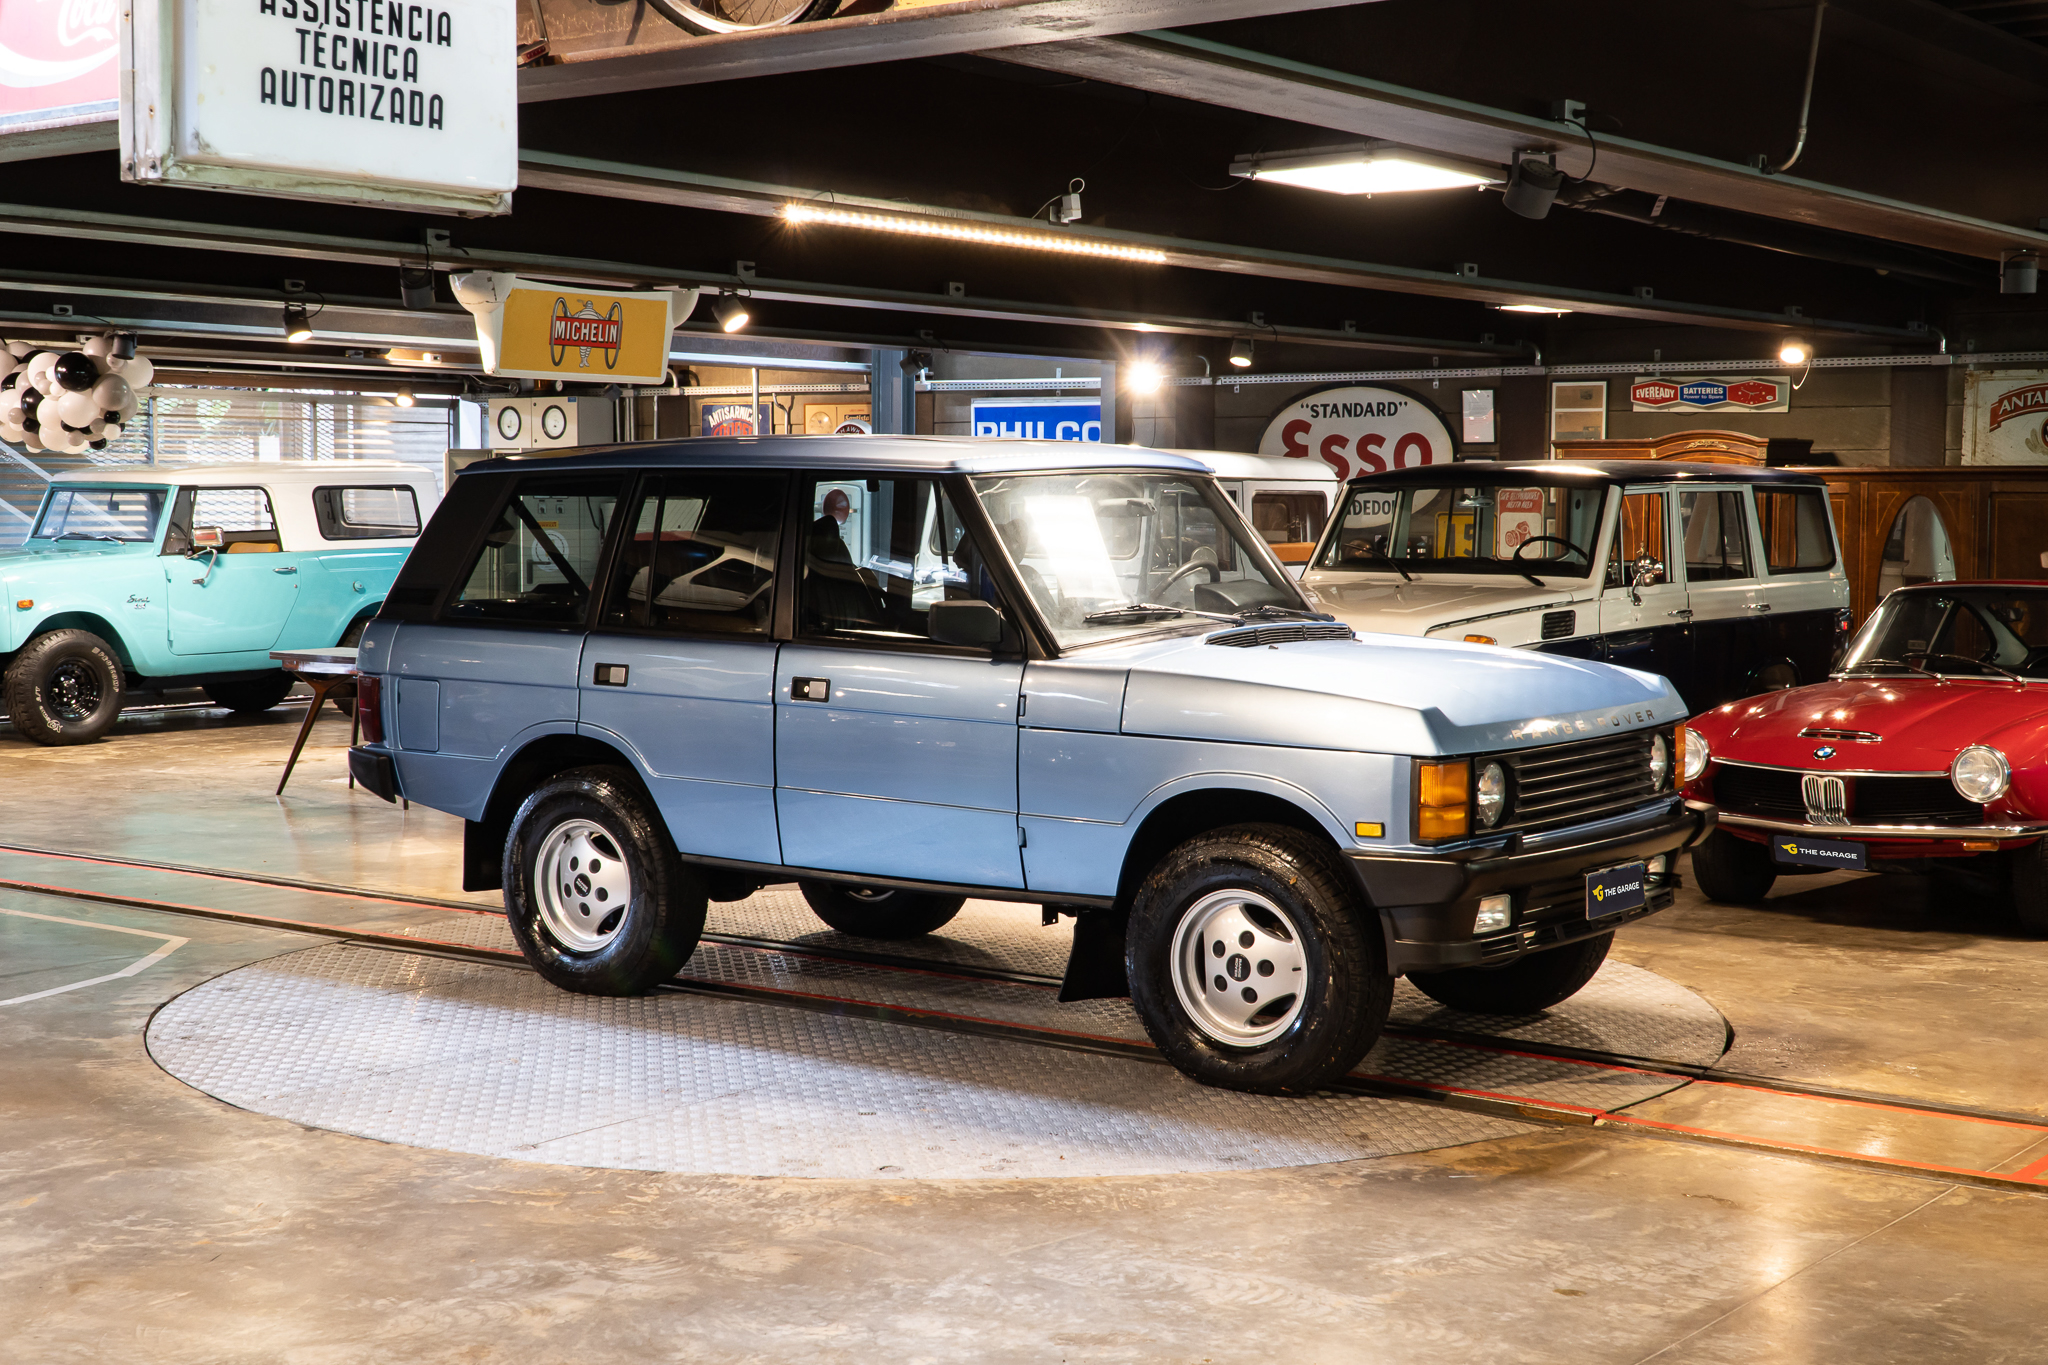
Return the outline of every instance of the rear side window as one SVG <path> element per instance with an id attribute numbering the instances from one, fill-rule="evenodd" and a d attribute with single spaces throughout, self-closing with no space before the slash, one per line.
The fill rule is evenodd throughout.
<path id="1" fill-rule="evenodd" d="M 764 636 L 769 633 L 780 529 L 787 486 L 781 475 L 730 473 L 689 473 L 650 478 L 642 485 L 624 536 L 601 624 L 609 627 L 684 633 Z"/>
<path id="2" fill-rule="evenodd" d="M 534 477 L 521 479 L 485 534 L 482 546 L 462 576 L 462 586 L 443 610 L 443 618 L 483 620 L 506 624 L 577 625 L 586 619 L 592 588 L 624 483 L 619 475 Z"/>
<path id="3" fill-rule="evenodd" d="M 1775 574 L 1822 571 L 1834 567 L 1835 558 L 1825 491 L 1819 488 L 1757 490 L 1757 504 L 1769 571 Z"/>
<path id="4" fill-rule="evenodd" d="M 419 535 L 420 521 L 416 492 L 409 485 L 387 486 L 323 486 L 313 490 L 313 502 L 321 534 L 327 540 L 411 538 Z"/>

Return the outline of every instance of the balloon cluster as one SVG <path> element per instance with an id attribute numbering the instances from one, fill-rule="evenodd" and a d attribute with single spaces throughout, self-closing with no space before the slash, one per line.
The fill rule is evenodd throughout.
<path id="1" fill-rule="evenodd" d="M 73 454 L 105 449 L 134 417 L 140 402 L 136 392 L 149 384 L 155 370 L 150 360 L 138 354 L 125 359 L 113 354 L 117 339 L 112 335 L 90 338 L 77 350 L 58 351 L 17 340 L 0 349 L 0 440 L 21 444 L 29 450 Z"/>

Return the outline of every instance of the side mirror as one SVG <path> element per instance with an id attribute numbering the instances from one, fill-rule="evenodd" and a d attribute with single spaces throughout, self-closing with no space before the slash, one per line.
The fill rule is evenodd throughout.
<path id="1" fill-rule="evenodd" d="M 210 550 L 219 551 L 224 547 L 224 532 L 219 526 L 195 526 L 192 531 L 191 546 L 194 553 Z"/>
<path id="2" fill-rule="evenodd" d="M 934 643 L 994 650 L 1001 646 L 1007 633 L 1007 625 L 1002 615 L 992 604 L 976 599 L 934 602 L 928 612 L 928 633 Z"/>

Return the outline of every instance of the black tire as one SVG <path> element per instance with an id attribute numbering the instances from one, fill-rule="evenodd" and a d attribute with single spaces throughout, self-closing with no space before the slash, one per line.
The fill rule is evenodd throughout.
<path id="1" fill-rule="evenodd" d="M 1767 844 L 1739 838 L 1723 830 L 1716 830 L 1691 851 L 1692 867 L 1695 881 L 1703 895 L 1715 902 L 1740 905 L 1753 904 L 1765 899 L 1778 876 Z"/>
<path id="2" fill-rule="evenodd" d="M 1211 831 L 1176 847 L 1147 875 L 1133 902 L 1126 941 L 1126 966 L 1134 1005 L 1152 1041 L 1176 1067 L 1202 1084 L 1255 1093 L 1298 1094 L 1312 1091 L 1343 1076 L 1362 1059 L 1381 1033 L 1393 995 L 1377 917 L 1319 839 L 1290 827 L 1250 823 Z M 1233 1024 L 1240 996 L 1257 1010 Z M 1258 986 L 1261 981 L 1300 982 L 1297 991 Z"/>
<path id="3" fill-rule="evenodd" d="M 101 738 L 113 725 L 122 707 L 125 673 L 112 648 L 102 638 L 81 629 L 60 629 L 35 637 L 15 655 L 0 683 L 7 713 L 18 733 L 42 746 L 81 745 Z"/>
<path id="4" fill-rule="evenodd" d="M 1440 1004 L 1468 1013 L 1499 1016 L 1523 1016 L 1547 1009 L 1573 996 L 1589 982 L 1606 959 L 1613 937 L 1611 932 L 1537 953 L 1498 968 L 1477 967 L 1410 975 L 1411 983 Z"/>
<path id="5" fill-rule="evenodd" d="M 807 22 L 830 16 L 838 7 L 840 0 L 810 0 L 793 15 L 777 24 L 722 24 L 714 22 L 719 7 L 715 4 L 704 5 L 702 0 L 695 6 L 687 0 L 649 0 L 652 7 L 666 19 L 688 33 L 702 35 Z"/>
<path id="6" fill-rule="evenodd" d="M 819 918 L 832 928 L 852 936 L 881 940 L 904 940 L 934 932 L 952 920 L 963 906 L 966 897 L 917 892 L 888 888 L 807 880 L 797 883 L 805 899 Z"/>
<path id="7" fill-rule="evenodd" d="M 681 863 L 667 835 L 626 769 L 595 766 L 568 770 L 544 782 L 524 800 L 512 820 L 501 867 L 508 921 L 528 963 L 554 986 L 578 993 L 614 996 L 640 995 L 676 974 L 691 956 L 703 932 L 707 901 L 702 880 Z M 543 857 L 564 880 L 544 883 Z M 584 866 L 581 848 L 605 867 Z M 619 895 L 600 898 L 598 893 L 625 884 Z"/>
<path id="8" fill-rule="evenodd" d="M 2022 928 L 2033 937 L 2048 937 L 2048 838 L 2025 845 L 2016 853 L 2009 855 L 2012 906 Z"/>
<path id="9" fill-rule="evenodd" d="M 258 679 L 209 683 L 203 688 L 214 703 L 238 714 L 253 714 L 269 710 L 280 704 L 296 683 L 292 676 L 280 670 L 273 674 Z"/>
<path id="10" fill-rule="evenodd" d="M 352 622 L 338 642 L 337 648 L 358 648 L 367 624 L 367 619 Z M 353 719 L 355 712 L 355 698 L 352 693 L 346 696 L 335 694 L 330 698 L 336 709 L 344 716 Z"/>

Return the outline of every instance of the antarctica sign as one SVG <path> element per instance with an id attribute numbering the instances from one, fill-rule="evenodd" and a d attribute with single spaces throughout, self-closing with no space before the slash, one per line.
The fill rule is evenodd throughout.
<path id="1" fill-rule="evenodd" d="M 1449 430 L 1434 410 L 1409 394 L 1381 387 L 1345 386 L 1308 394 L 1280 411 L 1269 423 L 1258 450 L 1262 456 L 1320 459 L 1346 480 L 1361 475 L 1451 462 L 1455 453 Z"/>
<path id="2" fill-rule="evenodd" d="M 439 0 L 434 5 L 374 0 L 135 0 L 122 25 L 121 176 L 127 181 L 469 214 L 507 212 L 518 175 L 514 0 Z"/>

